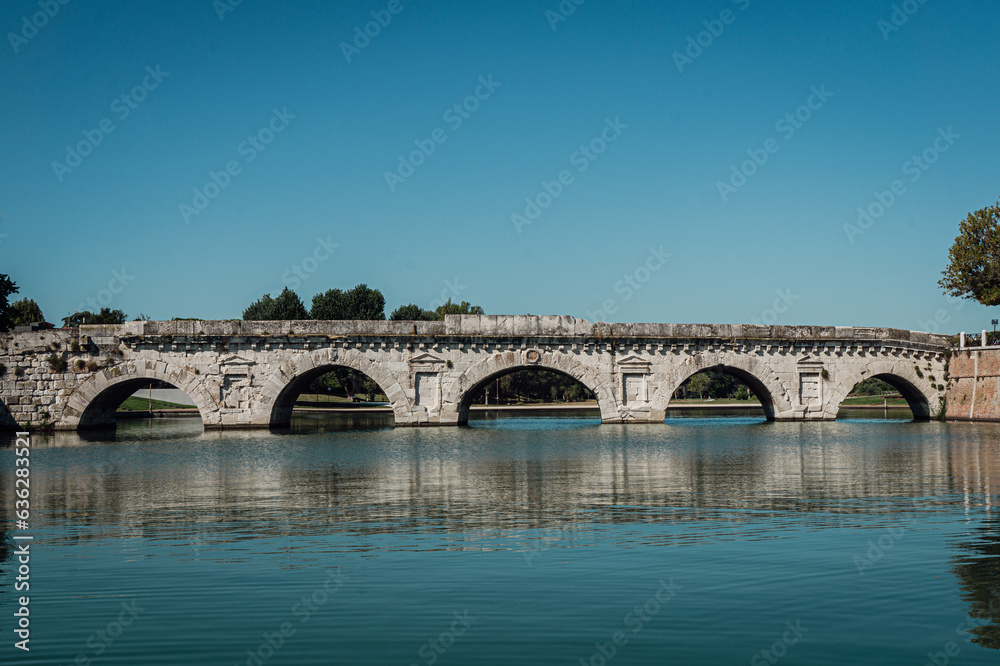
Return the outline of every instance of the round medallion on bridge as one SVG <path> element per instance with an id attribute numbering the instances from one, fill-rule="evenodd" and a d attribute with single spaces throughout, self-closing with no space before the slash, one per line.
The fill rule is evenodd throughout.
<path id="1" fill-rule="evenodd" d="M 535 364 L 539 363 L 541 359 L 541 352 L 537 350 L 530 350 L 526 352 L 526 360 L 528 363 Z"/>

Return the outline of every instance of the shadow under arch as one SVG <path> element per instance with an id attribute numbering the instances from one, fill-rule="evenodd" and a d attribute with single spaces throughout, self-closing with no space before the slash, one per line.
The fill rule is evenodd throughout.
<path id="1" fill-rule="evenodd" d="M 791 412 L 791 405 L 788 400 L 788 393 L 775 372 L 764 362 L 752 356 L 722 353 L 697 355 L 688 362 L 674 368 L 660 381 L 660 386 L 651 400 L 651 409 L 665 413 L 668 405 L 675 391 L 692 376 L 702 371 L 711 370 L 719 371 L 735 377 L 745 384 L 758 399 L 768 421 L 776 421 L 777 415 Z"/>
<path id="2" fill-rule="evenodd" d="M 258 401 L 252 409 L 256 425 L 283 426 L 290 423 L 295 401 L 312 380 L 336 368 L 346 368 L 362 373 L 372 380 L 387 398 L 393 410 L 393 416 L 396 423 L 405 422 L 410 410 L 409 403 L 402 388 L 392 375 L 357 350 L 347 350 L 340 352 L 329 350 L 319 350 L 283 363 L 270 375 L 260 390 Z"/>
<path id="3" fill-rule="evenodd" d="M 742 369 L 722 364 L 697 369 L 675 385 L 674 390 L 671 394 L 671 400 L 674 394 L 687 380 L 696 375 L 704 372 L 713 371 L 720 372 L 736 378 L 745 385 L 759 400 L 766 419 L 770 421 L 775 420 L 776 409 L 774 400 L 768 387 L 754 374 Z"/>
<path id="4" fill-rule="evenodd" d="M 585 388 L 592 394 L 594 393 L 589 387 L 578 379 L 565 371 L 534 365 L 525 367 L 514 367 L 498 371 L 475 384 L 466 391 L 465 396 L 459 406 L 459 425 L 467 425 L 472 404 L 477 395 L 492 382 L 509 375 L 521 372 L 530 372 L 534 371 L 554 373 L 573 380 Z"/>
<path id="5" fill-rule="evenodd" d="M 270 427 L 286 428 L 290 423 L 296 401 L 299 395 L 305 392 L 311 383 L 316 379 L 333 370 L 340 369 L 346 369 L 358 371 L 348 366 L 334 363 L 317 367 L 299 374 L 286 383 L 273 402 L 270 411 Z M 383 384 L 366 373 L 361 373 L 372 380 L 379 386 L 379 391 L 388 396 L 387 389 Z"/>
<path id="6" fill-rule="evenodd" d="M 198 409 L 203 425 L 216 425 L 221 421 L 218 403 L 192 372 L 160 362 L 150 363 L 141 360 L 127 362 L 99 371 L 84 382 L 69 396 L 62 420 L 64 425 L 74 426 L 79 429 L 107 427 L 115 425 L 117 408 L 135 392 L 147 386 L 151 380 L 159 380 L 184 392 Z"/>
<path id="7" fill-rule="evenodd" d="M 924 421 L 932 418 L 936 398 L 941 395 L 933 382 L 922 374 L 918 374 L 918 369 L 913 361 L 904 359 L 884 359 L 870 362 L 863 370 L 855 371 L 840 379 L 829 401 L 832 411 L 829 418 L 835 418 L 843 401 L 855 386 L 866 379 L 876 378 L 888 384 L 898 391 L 907 403 L 915 421 Z"/>
<path id="8" fill-rule="evenodd" d="M 457 405 L 459 425 L 467 425 L 471 404 L 477 393 L 488 383 L 501 377 L 515 372 L 532 369 L 553 371 L 576 380 L 596 396 L 602 422 L 616 422 L 620 421 L 613 392 L 602 382 L 594 371 L 568 356 L 533 350 L 519 350 L 497 354 L 472 366 L 453 382 L 445 398 L 445 404 Z"/>
<path id="9" fill-rule="evenodd" d="M 899 392 L 902 397 L 906 401 L 915 421 L 923 421 L 930 420 L 932 416 L 932 411 L 930 403 L 925 394 L 916 386 L 906 379 L 898 375 L 890 373 L 881 373 L 867 376 L 863 379 L 873 378 L 881 380 Z M 849 389 L 848 394 L 857 384 L 861 381 L 858 381 Z M 838 402 L 838 413 L 843 399 Z"/>

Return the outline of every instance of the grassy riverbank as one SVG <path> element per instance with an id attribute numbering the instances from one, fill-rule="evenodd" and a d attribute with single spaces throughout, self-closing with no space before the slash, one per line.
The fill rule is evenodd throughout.
<path id="1" fill-rule="evenodd" d="M 149 411 L 150 407 L 155 411 L 160 410 L 189 409 L 197 409 L 189 405 L 185 405 L 154 399 L 150 401 L 149 399 L 132 396 L 127 399 L 118 407 L 118 411 Z"/>

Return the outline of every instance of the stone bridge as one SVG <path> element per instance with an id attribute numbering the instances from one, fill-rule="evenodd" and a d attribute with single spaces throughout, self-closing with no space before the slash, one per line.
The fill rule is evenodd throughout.
<path id="1" fill-rule="evenodd" d="M 894 329 L 849 327 L 592 323 L 566 316 L 447 316 L 444 321 L 138 321 L 125 324 L 2 334 L 0 338 L 0 424 L 4 427 L 48 427 L 72 429 L 113 424 L 119 403 L 153 379 L 166 381 L 191 396 L 207 428 L 264 427 L 288 423 L 296 397 L 313 379 L 336 366 L 350 367 L 372 378 L 390 400 L 396 426 L 465 424 L 473 401 L 482 399 L 482 386 L 505 374 L 534 367 L 554 370 L 578 380 L 596 395 L 603 423 L 662 423 L 673 392 L 695 372 L 716 368 L 738 377 L 758 396 L 768 420 L 835 420 L 841 402 L 859 381 L 878 376 L 900 391 L 917 419 L 928 419 L 942 408 L 950 346 L 945 336 Z"/>

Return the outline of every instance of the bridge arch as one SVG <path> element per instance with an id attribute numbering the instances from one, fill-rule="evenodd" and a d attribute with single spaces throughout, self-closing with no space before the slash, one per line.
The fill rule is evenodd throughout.
<path id="1" fill-rule="evenodd" d="M 396 378 L 377 363 L 358 350 L 338 350 L 324 349 L 305 354 L 281 364 L 266 380 L 258 394 L 258 398 L 251 411 L 251 422 L 256 425 L 278 425 L 290 422 L 295 400 L 312 380 L 339 366 L 349 368 L 365 374 L 375 382 L 390 402 L 397 423 L 407 422 L 410 410 L 410 405 L 405 393 Z"/>
<path id="2" fill-rule="evenodd" d="M 557 372 L 579 381 L 597 397 L 602 422 L 612 422 L 620 420 L 614 394 L 609 386 L 603 381 L 595 370 L 580 363 L 571 353 L 534 350 L 515 350 L 495 354 L 472 365 L 453 381 L 444 396 L 444 404 L 455 406 L 458 412 L 458 425 L 467 424 L 473 398 L 479 389 L 489 382 L 508 374 L 522 370 L 543 369 Z"/>
<path id="3" fill-rule="evenodd" d="M 60 425 L 70 427 L 85 428 L 114 425 L 116 411 L 123 401 L 154 379 L 166 382 L 185 392 L 195 404 L 205 426 L 221 426 L 221 414 L 218 403 L 203 381 L 192 371 L 179 366 L 159 361 L 136 359 L 123 362 L 95 373 L 75 389 L 67 400 Z"/>
<path id="4" fill-rule="evenodd" d="M 857 369 L 853 369 L 837 381 L 828 402 L 830 418 L 835 418 L 843 401 L 858 383 L 866 379 L 875 378 L 882 380 L 897 390 L 906 401 L 913 415 L 914 420 L 929 420 L 933 415 L 940 395 L 933 382 L 917 373 L 918 361 L 911 359 L 883 359 L 870 361 Z M 939 378 L 942 384 L 944 378 Z"/>
<path id="5" fill-rule="evenodd" d="M 702 353 L 691 357 L 681 364 L 673 367 L 659 379 L 659 387 L 650 402 L 651 411 L 664 413 L 675 391 L 693 375 L 706 370 L 717 370 L 733 375 L 745 384 L 756 396 L 760 401 L 767 420 L 774 420 L 782 413 L 790 412 L 792 407 L 787 390 L 771 367 L 754 355 L 721 352 L 719 353 Z"/>

